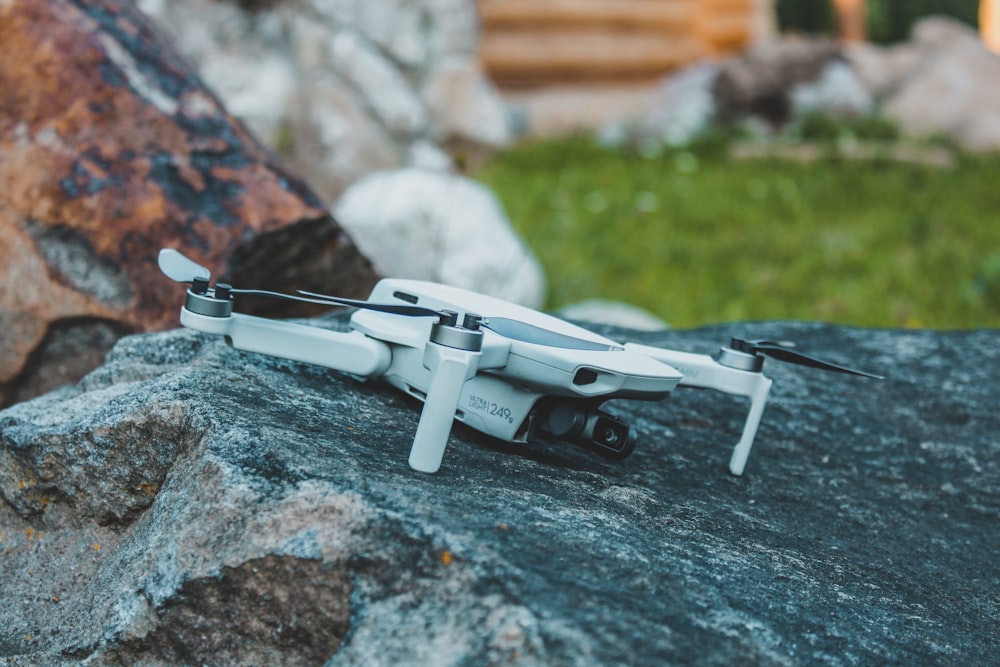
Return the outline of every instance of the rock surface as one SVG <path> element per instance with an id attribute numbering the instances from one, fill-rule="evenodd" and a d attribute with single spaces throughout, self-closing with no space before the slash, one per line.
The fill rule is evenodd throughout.
<path id="1" fill-rule="evenodd" d="M 734 479 L 724 469 L 744 415 L 744 402 L 712 392 L 679 390 L 663 403 L 617 402 L 607 408 L 632 423 L 644 438 L 631 458 L 614 464 L 562 446 L 514 447 L 456 427 L 441 472 L 428 477 L 405 466 L 419 407 L 378 383 L 364 384 L 334 372 L 231 350 L 220 340 L 181 330 L 120 340 L 106 363 L 79 384 L 0 412 L 0 654 L 12 665 L 242 664 L 338 665 L 849 664 L 988 664 L 999 650 L 997 527 L 1000 516 L 1000 430 L 997 332 L 874 331 L 795 323 L 761 323 L 653 333 L 605 332 L 618 337 L 710 354 L 731 335 L 796 340 L 807 350 L 889 375 L 881 383 L 768 362 L 775 385 L 747 474 Z"/>
<path id="2" fill-rule="evenodd" d="M 336 217 L 384 276 L 434 281 L 457 286 L 536 308 L 544 302 L 546 282 L 540 263 L 513 228 L 499 200 L 487 187 L 469 178 L 434 170 L 407 168 L 370 174 L 351 185 L 334 207 Z"/>
<path id="3" fill-rule="evenodd" d="M 374 272 L 313 193 L 235 121 L 129 0 L 23 0 L 0 5 L 0 227 L 0 406 L 79 378 L 98 364 L 115 339 L 126 332 L 160 328 L 173 321 L 178 288 L 162 280 L 154 264 L 160 247 L 179 246 L 213 271 L 238 280 L 267 275 L 274 288 L 294 277 L 297 286 L 365 294 L 374 281 Z"/>
<path id="4" fill-rule="evenodd" d="M 366 173 L 403 166 L 451 165 L 451 153 L 465 158 L 483 156 L 512 141 L 503 102 L 478 63 L 479 31 L 475 4 L 464 0 L 379 0 L 264 2 L 237 0 L 138 0 L 137 4 L 171 34 L 178 50 L 185 55 L 236 116 L 245 120 L 257 136 L 288 159 L 329 204 L 350 184 Z"/>

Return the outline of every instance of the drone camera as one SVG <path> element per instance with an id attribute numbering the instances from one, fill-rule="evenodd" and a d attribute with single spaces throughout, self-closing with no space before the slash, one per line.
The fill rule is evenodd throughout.
<path id="1" fill-rule="evenodd" d="M 538 423 L 541 437 L 545 439 L 566 442 L 586 448 L 610 459 L 623 459 L 631 454 L 635 446 L 635 437 L 628 424 L 613 416 L 584 404 L 568 401 L 557 401 L 546 406 L 542 409 Z"/>
<path id="2" fill-rule="evenodd" d="M 629 427 L 615 418 L 601 416 L 596 419 L 593 430 L 593 439 L 596 444 L 616 452 L 621 452 L 624 448 L 629 436 Z"/>

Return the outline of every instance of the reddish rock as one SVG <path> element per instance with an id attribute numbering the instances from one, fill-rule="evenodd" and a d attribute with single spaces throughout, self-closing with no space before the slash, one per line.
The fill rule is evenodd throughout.
<path id="1" fill-rule="evenodd" d="M 0 404 L 9 403 L 77 378 L 98 363 L 109 346 L 122 333 L 174 326 L 183 288 L 166 281 L 155 267 L 159 248 L 174 246 L 234 282 L 265 284 L 275 289 L 312 288 L 360 296 L 376 278 L 371 267 L 312 192 L 224 110 L 217 99 L 128 0 L 11 0 L 0 3 L 0 228 Z"/>

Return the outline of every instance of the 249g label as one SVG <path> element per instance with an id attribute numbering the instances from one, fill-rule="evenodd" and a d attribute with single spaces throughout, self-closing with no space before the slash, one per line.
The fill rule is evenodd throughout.
<path id="1" fill-rule="evenodd" d="M 511 410 L 508 408 L 496 403 L 475 395 L 470 395 L 468 406 L 473 410 L 487 414 L 491 416 L 505 421 L 509 423 L 513 423 L 513 416 Z"/>

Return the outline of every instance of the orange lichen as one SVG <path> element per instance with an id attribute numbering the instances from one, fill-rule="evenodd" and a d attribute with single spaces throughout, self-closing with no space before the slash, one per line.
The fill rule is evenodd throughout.
<path id="1" fill-rule="evenodd" d="M 142 483 L 144 484 L 139 484 L 136 488 L 145 495 L 150 497 L 154 497 L 157 493 L 159 489 L 159 485 L 152 483 Z"/>

